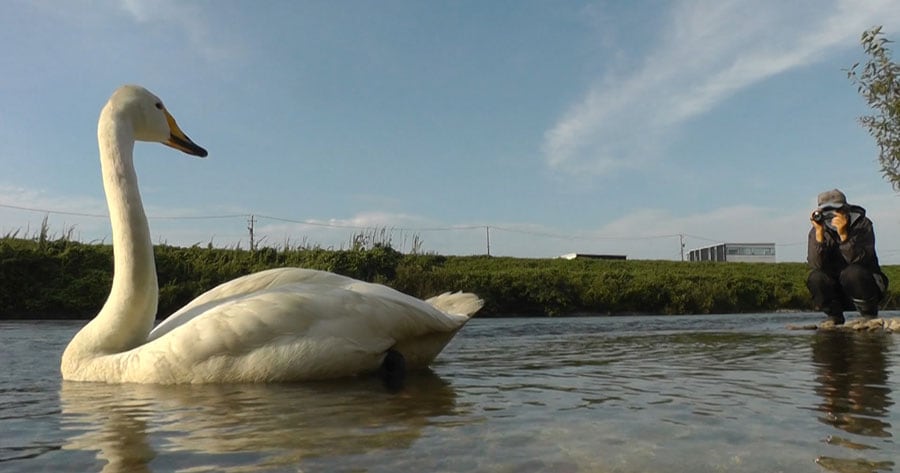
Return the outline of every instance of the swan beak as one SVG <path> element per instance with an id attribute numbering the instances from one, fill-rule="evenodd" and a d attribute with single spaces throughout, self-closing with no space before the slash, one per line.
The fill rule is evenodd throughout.
<path id="1" fill-rule="evenodd" d="M 162 143 L 166 145 L 179 150 L 190 155 L 201 157 L 206 157 L 208 154 L 206 150 L 193 142 L 179 127 L 174 119 L 168 111 L 164 111 L 170 130 L 170 138 Z"/>

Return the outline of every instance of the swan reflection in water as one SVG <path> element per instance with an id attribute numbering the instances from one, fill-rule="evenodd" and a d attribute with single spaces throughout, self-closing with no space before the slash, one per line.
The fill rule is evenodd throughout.
<path id="1" fill-rule="evenodd" d="M 63 448 L 70 450 L 98 451 L 97 457 L 105 462 L 103 472 L 144 472 L 206 466 L 216 471 L 239 470 L 294 464 L 318 458 L 357 455 L 407 448 L 420 437 L 425 427 L 442 423 L 440 417 L 450 415 L 459 422 L 455 390 L 431 371 L 409 374 L 408 386 L 397 392 L 386 391 L 378 378 L 361 378 L 300 384 L 173 385 L 114 384 L 63 382 L 60 394 L 63 413 L 63 429 L 75 432 Z"/>
<path id="2" fill-rule="evenodd" d="M 859 455 L 880 458 L 885 451 L 891 452 L 898 447 L 891 441 L 891 424 L 886 421 L 893 403 L 888 382 L 889 364 L 888 353 L 893 342 L 891 334 L 836 330 L 817 332 L 813 337 L 812 354 L 816 372 L 816 392 L 822 399 L 816 409 L 821 413 L 818 420 L 851 435 L 828 435 L 827 443 L 856 452 L 849 458 L 839 458 L 832 456 L 821 456 L 816 460 L 819 465 L 829 470 L 844 473 L 883 471 L 893 471 L 894 461 L 869 460 Z"/>

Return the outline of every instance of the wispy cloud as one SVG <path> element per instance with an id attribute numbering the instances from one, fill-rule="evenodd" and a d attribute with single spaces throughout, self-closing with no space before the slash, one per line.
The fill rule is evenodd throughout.
<path id="1" fill-rule="evenodd" d="M 81 196 L 72 197 L 53 195 L 48 192 L 0 183 L 0 235 L 15 234 L 20 237 L 29 237 L 39 234 L 42 219 L 46 218 L 52 234 L 57 236 L 71 231 L 75 239 L 94 240 L 99 235 L 109 234 L 109 223 L 105 216 L 106 206 L 104 201 L 89 197 Z"/>
<path id="2" fill-rule="evenodd" d="M 417 241 L 421 242 L 423 229 L 435 228 L 438 224 L 423 218 L 406 214 L 374 211 L 360 213 L 349 218 L 313 219 L 301 221 L 260 216 L 259 234 L 264 235 L 270 244 L 275 243 L 285 246 L 320 246 L 326 248 L 349 248 L 354 238 L 360 235 L 373 239 L 370 243 L 389 243 L 396 249 L 410 252 Z M 449 227 L 444 227 L 445 232 L 453 232 Z"/>
<path id="3" fill-rule="evenodd" d="M 304 223 L 255 215 L 255 238 L 257 244 L 276 247 L 313 246 L 338 249 L 351 247 L 354 235 L 361 234 L 385 241 L 400 251 L 417 250 L 442 254 L 483 254 L 490 248 L 491 254 L 524 257 L 551 257 L 572 252 L 623 254 L 632 259 L 679 259 L 679 243 L 684 242 L 686 250 L 722 242 L 775 242 L 778 261 L 805 261 L 809 209 L 815 204 L 811 200 L 788 207 L 771 208 L 748 205 L 731 206 L 683 215 L 652 209 L 634 211 L 596 228 L 583 230 L 563 229 L 533 223 L 505 222 L 454 224 L 424 216 L 382 212 L 364 212 L 345 218 L 309 220 Z M 104 217 L 105 203 L 94 198 L 73 196 L 53 197 L 38 191 L 0 184 L 0 235 L 12 234 L 31 238 L 39 232 L 41 219 L 48 214 L 51 234 L 57 236 L 74 229 L 73 237 L 82 241 L 110 241 L 109 221 Z M 249 240 L 248 221 L 245 215 L 235 215 L 230 218 L 175 218 L 216 214 L 188 209 L 149 209 L 154 242 L 186 246 L 211 243 L 217 246 L 247 248 Z M 900 221 L 895 217 L 898 198 L 893 192 L 866 192 L 862 189 L 846 189 L 851 200 L 866 207 L 876 226 L 879 254 L 882 264 L 898 264 L 900 260 Z M 49 213 L 15 209 L 7 206 L 18 206 L 55 212 Z"/>
<path id="4" fill-rule="evenodd" d="M 710 110 L 739 91 L 780 73 L 815 63 L 834 50 L 855 47 L 861 31 L 874 25 L 900 21 L 900 3 L 888 0 L 871 1 L 797 2 L 765 1 L 754 2 L 707 0 L 686 0 L 673 5 L 656 45 L 635 70 L 611 72 L 604 76 L 545 133 L 543 151 L 549 167 L 566 172 L 604 174 L 623 168 L 637 167 L 658 157 L 672 135 L 687 121 Z"/>
<path id="5" fill-rule="evenodd" d="M 173 0 L 125 0 L 117 5 L 134 20 L 140 23 L 161 23 L 176 27 L 183 33 L 192 47 L 205 58 L 211 60 L 219 60 L 227 58 L 234 53 L 233 45 L 226 46 L 223 42 L 223 38 L 215 36 L 206 19 L 206 14 L 196 3 Z"/>

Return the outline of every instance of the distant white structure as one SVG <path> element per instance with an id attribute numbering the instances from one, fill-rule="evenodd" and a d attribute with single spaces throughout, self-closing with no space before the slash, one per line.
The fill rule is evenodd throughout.
<path id="1" fill-rule="evenodd" d="M 559 256 L 559 258 L 569 260 L 580 259 L 592 259 L 615 260 L 623 260 L 627 259 L 627 255 L 618 255 L 598 254 L 576 253 L 569 253 Z"/>
<path id="2" fill-rule="evenodd" d="M 759 262 L 772 263 L 776 262 L 776 256 L 775 243 L 723 243 L 716 245 L 690 250 L 689 255 L 689 261 L 716 261 L 739 262 Z"/>

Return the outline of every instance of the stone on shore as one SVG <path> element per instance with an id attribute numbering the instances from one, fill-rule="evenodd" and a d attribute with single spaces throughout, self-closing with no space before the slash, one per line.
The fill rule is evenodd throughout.
<path id="1" fill-rule="evenodd" d="M 869 319 L 860 317 L 846 322 L 842 325 L 836 325 L 832 320 L 826 320 L 818 324 L 812 324 L 798 325 L 790 324 L 786 327 L 791 330 L 833 330 L 856 331 L 882 331 L 896 333 L 900 334 L 900 317 L 894 318 L 879 318 Z"/>

